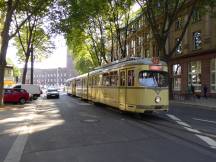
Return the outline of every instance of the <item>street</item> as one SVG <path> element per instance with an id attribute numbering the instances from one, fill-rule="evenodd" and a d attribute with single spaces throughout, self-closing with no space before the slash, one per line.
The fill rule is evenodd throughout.
<path id="1" fill-rule="evenodd" d="M 114 108 L 103 105 L 80 100 L 79 98 L 67 96 L 66 94 L 62 94 L 59 99 L 50 99 L 42 98 L 27 105 L 23 108 L 4 110 L 0 110 L 0 161 L 7 162 L 49 162 L 47 161 L 57 162 L 131 162 L 216 162 L 216 111 L 197 106 L 171 103 L 169 112 L 154 113 L 153 115 L 142 115 L 126 113 L 122 113 Z"/>

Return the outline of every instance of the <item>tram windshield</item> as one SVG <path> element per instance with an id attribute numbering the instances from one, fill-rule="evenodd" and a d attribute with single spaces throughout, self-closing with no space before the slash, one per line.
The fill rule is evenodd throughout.
<path id="1" fill-rule="evenodd" d="M 141 86 L 150 87 L 167 87 L 168 85 L 168 74 L 167 72 L 159 71 L 141 71 L 139 74 L 139 83 Z"/>

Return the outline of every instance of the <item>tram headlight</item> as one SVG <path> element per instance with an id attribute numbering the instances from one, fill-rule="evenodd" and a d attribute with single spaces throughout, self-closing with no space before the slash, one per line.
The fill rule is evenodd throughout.
<path id="1" fill-rule="evenodd" d="M 155 102 L 158 103 L 162 100 L 161 99 L 158 95 L 156 98 L 155 96 Z"/>

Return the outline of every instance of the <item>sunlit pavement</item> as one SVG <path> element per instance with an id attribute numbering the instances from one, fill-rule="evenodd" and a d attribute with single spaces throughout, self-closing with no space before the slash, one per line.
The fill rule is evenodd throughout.
<path id="1" fill-rule="evenodd" d="M 3 162 L 4 160 L 7 161 L 9 160 L 4 159 L 7 157 L 11 159 L 12 157 L 9 153 L 15 142 L 18 137 L 24 133 L 29 134 L 24 131 L 24 128 L 28 126 L 32 119 L 35 107 L 34 101 L 33 103 L 28 103 L 24 105 L 14 105 L 6 104 L 3 109 L 2 107 L 0 110 L 0 161 Z"/>
<path id="2" fill-rule="evenodd" d="M 216 112 L 204 109 L 195 109 L 192 105 L 188 106 L 172 103 L 170 111 L 166 113 L 156 113 L 153 115 L 142 116 L 129 114 L 123 114 L 115 109 L 102 105 L 95 105 L 91 103 L 85 102 L 77 98 L 70 97 L 63 94 L 59 99 L 45 99 L 45 97 L 34 104 L 29 104 L 26 108 L 17 110 L 0 111 L 0 128 L 1 132 L 0 139 L 0 152 L 1 154 L 0 161 L 7 162 L 13 162 L 17 161 L 26 162 L 49 162 L 47 161 L 57 162 L 61 161 L 68 162 L 133 162 L 154 162 L 188 162 L 216 162 L 216 122 L 215 120 Z"/>

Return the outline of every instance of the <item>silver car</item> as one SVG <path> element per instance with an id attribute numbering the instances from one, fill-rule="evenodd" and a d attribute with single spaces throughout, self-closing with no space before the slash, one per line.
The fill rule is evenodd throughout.
<path id="1" fill-rule="evenodd" d="M 46 95 L 47 99 L 52 98 L 59 98 L 60 94 L 59 96 L 59 92 L 57 88 L 49 88 L 48 90 L 47 88 L 47 92 Z"/>

